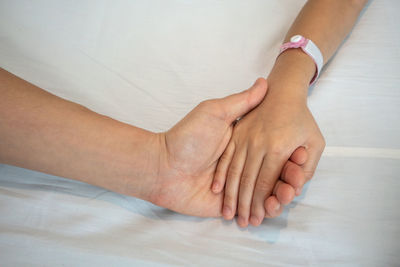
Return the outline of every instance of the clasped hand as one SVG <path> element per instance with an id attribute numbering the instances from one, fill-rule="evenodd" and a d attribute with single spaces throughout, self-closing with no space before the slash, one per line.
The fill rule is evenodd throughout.
<path id="1" fill-rule="evenodd" d="M 268 99 L 266 80 L 260 77 L 250 89 L 221 99 L 208 100 L 201 103 L 169 131 L 157 134 L 159 155 L 158 160 L 158 174 L 149 200 L 158 205 L 185 214 L 206 217 L 217 217 L 223 215 L 225 219 L 232 219 L 237 212 L 239 225 L 243 227 L 248 225 L 249 221 L 254 225 L 259 225 L 265 217 L 276 217 L 282 212 L 282 206 L 291 202 L 294 196 L 299 194 L 305 182 L 311 178 L 324 146 L 323 138 L 306 104 L 282 103 L 274 103 L 274 99 Z M 237 118 L 244 116 L 242 120 L 235 124 Z"/>

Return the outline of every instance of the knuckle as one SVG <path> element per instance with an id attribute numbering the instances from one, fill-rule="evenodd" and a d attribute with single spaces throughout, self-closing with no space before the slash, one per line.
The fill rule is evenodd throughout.
<path id="1" fill-rule="evenodd" d="M 214 103 L 216 103 L 215 99 L 208 99 L 203 101 L 198 104 L 197 108 L 203 111 L 208 111 L 206 112 L 214 111 L 216 106 L 216 104 Z"/>
<path id="2" fill-rule="evenodd" d="M 212 106 L 213 100 L 207 99 L 209 100 L 205 100 L 199 103 L 198 106 L 204 108 L 206 108 L 210 106 L 211 104 Z"/>
<path id="3" fill-rule="evenodd" d="M 252 186 L 253 184 L 253 182 L 251 176 L 247 173 L 243 173 L 243 174 L 240 181 L 240 187 L 244 187 L 247 188 Z"/>
<path id="4" fill-rule="evenodd" d="M 273 181 L 271 181 L 268 179 L 260 179 L 257 183 L 257 184 L 256 188 L 260 191 L 266 192 L 270 192 L 272 190 L 273 186 Z"/>
<path id="5" fill-rule="evenodd" d="M 236 165 L 231 165 L 233 166 L 230 166 L 228 173 L 228 178 L 231 179 L 238 179 L 240 177 L 241 173 L 242 170 Z"/>
<path id="6" fill-rule="evenodd" d="M 222 154 L 220 160 L 221 163 L 228 163 L 230 159 L 230 157 L 229 153 L 226 152 Z"/>
<path id="7" fill-rule="evenodd" d="M 324 137 L 322 135 L 321 137 L 321 143 L 320 145 L 321 147 L 322 152 L 326 146 L 326 141 Z"/>
<path id="8" fill-rule="evenodd" d="M 287 153 L 287 149 L 283 144 L 277 143 L 270 146 L 269 153 L 272 155 L 280 158 L 286 155 Z"/>
<path id="9" fill-rule="evenodd" d="M 325 138 L 322 134 L 321 131 L 319 131 L 317 137 L 317 145 L 318 143 L 319 147 L 324 148 L 326 146 L 326 142 Z"/>
<path id="10" fill-rule="evenodd" d="M 205 100 L 201 102 L 197 105 L 198 110 L 199 109 L 206 109 L 207 105 L 208 107 L 209 100 Z"/>

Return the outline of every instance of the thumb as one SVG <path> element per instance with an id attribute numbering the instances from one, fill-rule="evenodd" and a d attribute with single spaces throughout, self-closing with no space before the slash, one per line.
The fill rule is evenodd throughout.
<path id="1" fill-rule="evenodd" d="M 266 93 L 268 85 L 266 79 L 262 78 L 258 78 L 254 84 L 248 89 L 239 93 L 228 96 L 217 100 L 221 106 L 220 111 L 224 113 L 226 119 L 229 124 L 236 120 L 238 118 L 244 115 L 250 111 L 254 108 L 263 100 Z"/>

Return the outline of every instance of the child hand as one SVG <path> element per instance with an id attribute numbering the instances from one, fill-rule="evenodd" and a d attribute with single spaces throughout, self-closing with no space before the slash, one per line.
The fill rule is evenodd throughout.
<path id="1" fill-rule="evenodd" d="M 316 167 L 325 145 L 324 140 L 316 123 L 305 102 L 296 98 L 287 97 L 283 94 L 273 95 L 268 94 L 262 103 L 249 113 L 235 125 L 230 141 L 218 164 L 213 183 L 212 189 L 214 193 L 222 192 L 225 184 L 225 192 L 223 208 L 223 215 L 225 219 L 232 219 L 237 211 L 238 217 L 238 224 L 243 227 L 247 226 L 250 221 L 254 225 L 259 225 L 265 216 L 273 216 L 277 214 L 269 214 L 272 205 L 276 207 L 276 201 L 284 205 L 291 201 L 290 194 L 282 194 L 280 198 L 278 192 L 292 190 L 299 192 L 306 179 L 310 179 Z M 304 165 L 305 179 L 291 177 L 282 167 L 296 169 L 295 163 L 287 161 L 298 147 L 305 147 L 308 158 Z M 276 188 L 277 198 L 268 198 L 273 193 Z M 282 173 L 282 181 L 276 182 Z M 279 187 L 285 188 L 278 191 Z"/>

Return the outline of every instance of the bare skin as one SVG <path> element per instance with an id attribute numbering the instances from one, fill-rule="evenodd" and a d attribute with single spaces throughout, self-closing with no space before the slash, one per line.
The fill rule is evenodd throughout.
<path id="1" fill-rule="evenodd" d="M 261 104 L 247 115 L 235 126 L 231 140 L 219 162 L 213 184 L 212 190 L 217 194 L 225 190 L 223 213 L 224 218 L 230 220 L 238 213 L 238 224 L 244 228 L 250 223 L 256 226 L 260 224 L 264 217 L 276 217 L 282 212 L 283 206 L 291 202 L 295 195 L 299 195 L 305 182 L 311 179 L 325 146 L 325 141 L 314 119 L 307 106 L 307 93 L 310 82 L 315 73 L 315 66 L 313 60 L 299 49 L 290 49 L 279 56 L 268 78 L 269 88 L 267 95 Z M 319 47 L 323 55 L 325 63 L 329 60 L 354 25 L 356 20 L 367 1 L 363 0 L 309 0 L 301 11 L 286 35 L 285 42 L 289 41 L 290 37 L 297 34 L 302 35 L 311 40 Z M 302 165 L 305 176 L 287 166 L 289 157 L 300 147 L 306 148 L 301 159 L 307 158 Z M 286 169 L 290 169 L 291 175 L 282 176 Z"/>
<path id="2" fill-rule="evenodd" d="M 250 90 L 220 99 L 209 100 L 201 103 L 182 120 L 169 131 L 161 133 L 153 133 L 112 119 L 94 112 L 82 106 L 55 96 L 19 78 L 0 68 L 0 146 L 0 162 L 78 180 L 124 194 L 131 195 L 184 214 L 205 217 L 220 217 L 224 194 L 213 194 L 210 189 L 218 159 L 224 150 L 231 137 L 234 121 L 258 105 L 264 97 L 267 90 L 267 80 L 260 78 Z M 298 165 L 298 172 L 302 170 Z"/>

